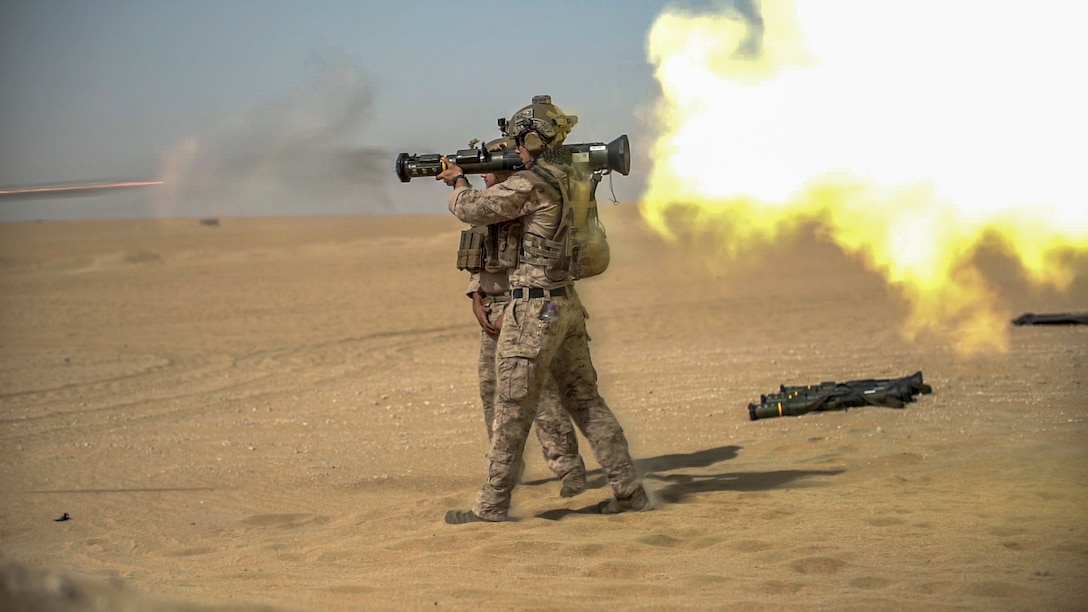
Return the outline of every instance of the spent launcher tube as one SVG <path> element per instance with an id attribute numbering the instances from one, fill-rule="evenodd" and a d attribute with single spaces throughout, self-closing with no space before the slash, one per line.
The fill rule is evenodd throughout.
<path id="1" fill-rule="evenodd" d="M 608 173 L 615 171 L 627 177 L 630 170 L 630 143 L 625 133 L 607 144 L 601 142 L 569 144 L 562 146 L 564 159 L 574 165 L 587 167 L 590 172 Z M 521 157 L 514 150 L 488 151 L 483 147 L 476 149 L 463 149 L 446 157 L 467 174 L 478 174 L 515 171 L 523 168 Z M 408 182 L 415 178 L 435 177 L 447 168 L 440 154 L 425 154 L 411 155 L 402 152 L 396 159 L 395 171 L 401 182 Z"/>

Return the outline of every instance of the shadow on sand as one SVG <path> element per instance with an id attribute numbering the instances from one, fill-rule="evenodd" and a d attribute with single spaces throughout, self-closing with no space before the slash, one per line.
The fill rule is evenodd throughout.
<path id="1" fill-rule="evenodd" d="M 840 474 L 845 470 L 782 470 L 758 473 L 726 473 L 706 474 L 664 473 L 682 469 L 703 468 L 735 458 L 740 450 L 739 446 L 725 446 L 683 454 L 672 454 L 636 460 L 637 470 L 647 479 L 666 483 L 662 488 L 654 487 L 654 498 L 658 505 L 666 503 L 679 503 L 694 494 L 721 491 L 756 491 L 776 489 L 786 487 L 799 480 L 816 476 L 832 476 Z M 598 514 L 597 504 L 576 509 L 555 509 L 540 513 L 536 517 L 550 520 L 559 520 L 571 514 Z M 604 488 L 607 482 L 601 470 L 597 469 L 587 473 L 587 489 Z M 543 479 L 524 483 L 528 485 L 540 485 L 555 479 Z"/>

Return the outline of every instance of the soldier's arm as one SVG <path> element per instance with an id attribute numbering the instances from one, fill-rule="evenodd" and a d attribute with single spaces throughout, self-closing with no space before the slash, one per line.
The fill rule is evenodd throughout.
<path id="1" fill-rule="evenodd" d="M 532 200 L 533 184 L 519 173 L 511 177 L 502 183 L 483 190 L 475 190 L 466 186 L 462 180 L 449 197 L 449 209 L 459 220 L 474 225 L 488 225 L 518 218 L 525 215 Z"/>

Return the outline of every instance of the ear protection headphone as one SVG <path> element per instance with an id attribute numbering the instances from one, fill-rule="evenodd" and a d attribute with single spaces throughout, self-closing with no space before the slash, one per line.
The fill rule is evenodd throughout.
<path id="1" fill-rule="evenodd" d="M 534 157 L 543 151 L 545 147 L 545 143 L 539 132 L 534 130 L 523 134 L 520 138 L 522 147 L 524 147 L 527 152 Z"/>
<path id="2" fill-rule="evenodd" d="M 523 147 L 528 153 L 534 157 L 543 151 L 546 145 L 543 135 L 537 129 L 531 129 L 533 125 L 531 119 L 522 119 L 519 123 L 520 128 L 526 130 L 515 138 L 518 145 Z"/>

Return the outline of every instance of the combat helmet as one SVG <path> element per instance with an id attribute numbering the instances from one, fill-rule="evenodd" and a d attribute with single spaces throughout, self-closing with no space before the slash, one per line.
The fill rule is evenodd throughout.
<path id="1" fill-rule="evenodd" d="M 534 156 L 546 149 L 557 150 L 578 120 L 577 116 L 564 114 L 552 101 L 550 95 L 537 95 L 532 98 L 532 103 L 515 112 L 510 119 L 499 118 L 499 126 L 505 136 L 514 139 Z"/>

